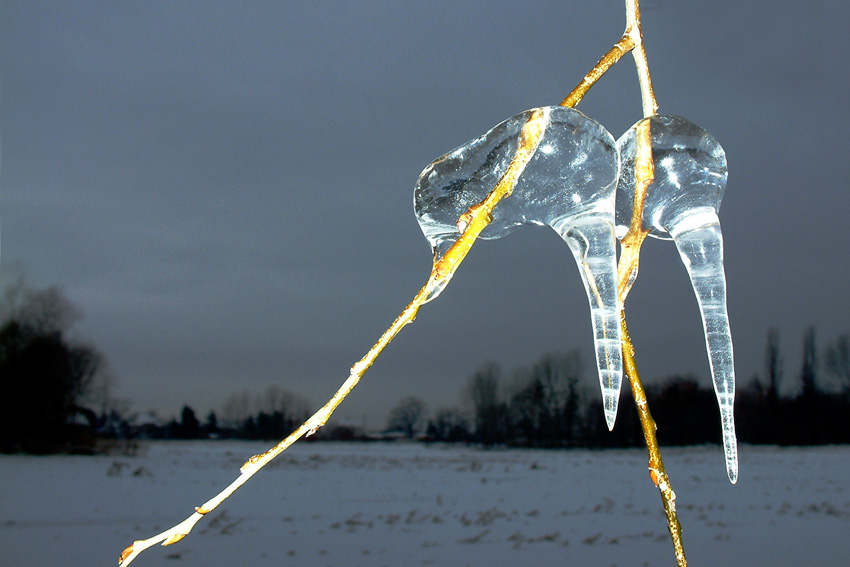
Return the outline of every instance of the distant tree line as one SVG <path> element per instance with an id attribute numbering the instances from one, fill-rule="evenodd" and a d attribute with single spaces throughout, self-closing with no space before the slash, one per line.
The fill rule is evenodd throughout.
<path id="1" fill-rule="evenodd" d="M 212 410 L 202 423 L 190 406 L 184 406 L 179 417 L 163 423 L 151 414 L 128 416 L 128 403 L 111 396 L 115 378 L 109 371 L 103 356 L 96 348 L 75 338 L 74 326 L 82 314 L 56 286 L 36 290 L 20 279 L 6 286 L 0 300 L 0 436 L 0 453 L 23 452 L 41 454 L 60 452 L 91 453 L 98 451 L 100 440 L 145 438 L 172 439 L 231 438 L 250 439 L 278 439 L 287 435 L 308 416 L 309 404 L 301 397 L 273 385 L 260 396 L 245 393 L 229 397 L 223 409 L 226 419 L 220 420 Z"/>
<path id="2" fill-rule="evenodd" d="M 764 376 L 755 376 L 737 398 L 737 412 L 740 435 L 747 442 L 765 444 L 800 445 L 850 443 L 850 335 L 843 334 L 825 349 L 825 356 L 818 355 L 814 326 L 805 331 L 803 345 L 803 360 L 799 375 L 800 387 L 794 394 L 784 395 L 779 391 L 783 381 L 783 359 L 780 352 L 778 331 L 772 330 L 768 333 Z"/>
<path id="3" fill-rule="evenodd" d="M 248 392 L 232 395 L 226 400 L 222 412 L 223 422 L 218 431 L 218 437 L 257 440 L 280 440 L 288 435 L 309 417 L 311 406 L 304 397 L 283 389 L 276 385 L 270 385 L 264 393 L 254 397 Z"/>
<path id="4" fill-rule="evenodd" d="M 201 422 L 193 408 L 187 405 L 183 406 L 179 417 L 163 422 L 150 415 L 148 419 L 121 419 L 111 436 L 119 438 L 148 439 L 219 439 L 278 440 L 284 438 L 308 418 L 310 405 L 305 398 L 282 389 L 276 385 L 272 385 L 263 394 L 253 395 L 247 391 L 230 395 L 222 408 L 221 417 L 212 409 Z"/>
<path id="5" fill-rule="evenodd" d="M 499 366 L 493 363 L 485 364 L 468 378 L 465 395 L 466 409 L 440 408 L 426 423 L 422 437 L 430 440 L 527 447 L 623 447 L 642 446 L 644 442 L 628 383 L 624 381 L 616 427 L 610 433 L 606 427 L 600 399 L 595 387 L 588 389 L 581 381 L 582 365 L 578 350 L 565 354 L 545 355 L 529 368 L 515 371 L 510 379 L 505 379 Z M 783 368 L 778 331 L 770 330 L 767 337 L 764 375 L 754 375 L 750 382 L 738 387 L 736 402 L 737 434 L 741 442 L 754 444 L 803 445 L 850 443 L 850 335 L 844 334 L 826 348 L 823 359 L 817 354 L 815 331 L 813 326 L 805 331 L 798 389 L 788 387 L 782 394 Z M 720 444 L 719 416 L 712 384 L 691 375 L 669 377 L 660 383 L 645 385 L 649 406 L 657 424 L 659 442 L 664 445 Z M 391 414 L 389 427 L 407 431 L 412 429 L 398 427 L 399 409 L 412 404 L 416 399 L 406 398 Z"/>
<path id="6" fill-rule="evenodd" d="M 597 385 L 587 385 L 583 379 L 584 365 L 578 350 L 562 354 L 546 354 L 528 368 L 519 368 L 506 377 L 497 363 L 486 363 L 469 376 L 459 406 L 439 408 L 429 416 L 425 403 L 415 396 L 407 396 L 390 410 L 384 433 L 367 435 L 361 426 L 331 422 L 314 439 L 362 440 L 371 439 L 417 438 L 422 440 L 542 448 L 603 448 L 643 446 L 644 442 L 628 382 L 624 381 L 617 422 L 612 432 L 606 426 Z M 777 330 L 768 331 L 764 374 L 753 376 L 749 382 L 737 388 L 736 413 L 739 441 L 752 444 L 806 445 L 832 443 L 850 443 L 850 336 L 844 334 L 826 348 L 823 362 L 817 352 L 814 328 L 805 332 L 798 389 L 780 393 L 784 373 Z M 136 428 L 135 434 L 151 438 L 197 439 L 214 437 L 259 440 L 276 440 L 285 437 L 309 416 L 310 406 L 304 398 L 273 385 L 258 396 L 245 391 L 228 397 L 219 416 L 211 411 L 202 423 L 191 408 L 184 406 L 180 418 L 163 425 Z M 709 380 L 689 375 L 674 375 L 662 381 L 645 385 L 649 405 L 658 427 L 659 442 L 664 445 L 720 444 L 720 427 L 715 395 Z"/>
<path id="7" fill-rule="evenodd" d="M 127 404 L 111 397 L 114 378 L 107 370 L 104 358 L 93 346 L 75 339 L 72 329 L 80 314 L 55 286 L 36 291 L 20 281 L 6 288 L 0 307 L 0 452 L 49 453 L 59 451 L 94 452 L 100 439 L 166 438 L 175 439 L 233 438 L 255 440 L 276 440 L 284 438 L 307 418 L 312 408 L 304 398 L 273 385 L 260 395 L 245 392 L 228 396 L 220 415 L 211 410 L 202 421 L 191 407 L 184 405 L 179 417 L 163 423 L 153 417 L 127 416 Z M 484 364 L 468 378 L 462 401 L 457 407 L 441 408 L 429 415 L 423 401 L 410 395 L 391 408 L 385 434 L 367 436 L 362 427 L 333 420 L 311 439 L 364 439 L 408 437 L 435 441 L 528 447 L 620 447 L 643 446 L 643 439 L 627 380 L 624 384 L 615 431 L 607 431 L 597 386 L 583 383 L 583 365 L 578 350 L 562 354 L 547 354 L 529 367 L 516 370 L 506 377 L 497 363 Z M 842 334 L 819 354 L 813 326 L 804 333 L 803 360 L 796 382 L 785 386 L 783 361 L 777 330 L 768 331 L 764 372 L 737 388 L 736 413 L 739 439 L 745 443 L 795 445 L 850 443 L 850 335 Z M 649 404 L 658 426 L 658 440 L 665 445 L 720 443 L 720 427 L 714 392 L 709 382 L 687 374 L 645 385 Z"/>
<path id="8" fill-rule="evenodd" d="M 621 447 L 636 446 L 642 444 L 642 436 L 636 414 L 624 394 L 615 432 L 608 432 L 596 390 L 587 388 L 582 380 L 583 366 L 579 352 L 575 350 L 565 354 L 549 354 L 542 357 L 530 367 L 516 370 L 506 379 L 499 365 L 492 363 L 484 364 L 468 378 L 461 405 L 466 409 L 443 408 L 436 411 L 425 427 L 423 438 L 434 441 L 478 443 L 485 446 L 500 445 L 522 447 Z"/>

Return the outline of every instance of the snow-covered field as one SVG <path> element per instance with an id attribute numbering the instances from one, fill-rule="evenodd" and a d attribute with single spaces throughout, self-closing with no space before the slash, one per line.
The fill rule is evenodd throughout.
<path id="1" fill-rule="evenodd" d="M 301 443 L 291 448 L 199 524 L 190 536 L 172 547 L 151 547 L 133 563 L 138 566 L 242 566 L 247 565 L 306 566 L 494 566 L 559 565 L 642 566 L 675 565 L 657 490 L 649 483 L 644 450 L 589 451 L 485 450 L 464 447 L 405 444 Z M 161 442 L 145 444 L 137 456 L 55 457 L 0 456 L 0 565 L 5 567 L 61 565 L 67 567 L 115 566 L 119 552 L 134 540 L 146 538 L 176 523 L 235 478 L 244 459 L 268 447 L 260 444 L 235 442 Z M 845 565 L 850 555 L 850 447 L 784 449 L 743 446 L 741 452 L 741 478 L 735 487 L 727 482 L 720 447 L 665 449 L 665 461 L 676 491 L 690 566 L 770 566 Z"/>

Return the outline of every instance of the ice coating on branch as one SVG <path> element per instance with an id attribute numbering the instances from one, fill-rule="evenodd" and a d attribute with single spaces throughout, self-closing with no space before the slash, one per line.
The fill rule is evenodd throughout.
<path id="1" fill-rule="evenodd" d="M 512 192 L 495 207 L 491 222 L 479 235 L 486 239 L 500 238 L 525 225 L 549 225 L 566 241 L 580 270 L 590 305 L 597 363 L 607 424 L 612 429 L 616 415 L 622 376 L 622 364 L 616 276 L 616 240 L 614 232 L 614 202 L 619 166 L 616 144 L 609 132 L 598 123 L 575 109 L 553 106 L 525 111 L 499 124 L 485 134 L 440 157 L 423 170 L 415 186 L 414 208 L 423 232 L 433 248 L 436 262 L 462 235 L 457 221 L 470 207 L 483 201 L 506 172 L 517 151 L 523 126 L 533 114 L 544 112 L 545 129 L 533 155 L 518 178 Z"/>
<path id="2" fill-rule="evenodd" d="M 724 451 L 729 479 L 734 483 L 738 476 L 737 447 L 733 410 L 735 384 L 733 350 L 726 305 L 726 285 L 723 261 L 723 242 L 718 213 L 727 178 L 727 166 L 724 150 L 713 136 L 695 124 L 677 116 L 654 116 L 637 123 L 618 140 L 621 162 L 620 180 L 617 191 L 617 234 L 622 239 L 631 224 L 635 187 L 635 159 L 640 130 L 648 122 L 651 137 L 654 178 L 646 193 L 643 214 L 643 226 L 656 238 L 673 239 L 691 279 L 702 317 L 710 367 L 721 416 Z"/>

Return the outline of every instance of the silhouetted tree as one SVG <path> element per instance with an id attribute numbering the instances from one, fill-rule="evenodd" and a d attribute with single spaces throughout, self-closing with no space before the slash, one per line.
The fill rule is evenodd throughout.
<path id="1" fill-rule="evenodd" d="M 768 329 L 765 351 L 764 380 L 755 374 L 748 385 L 738 390 L 736 397 L 737 431 L 740 440 L 749 443 L 788 443 L 789 422 L 781 416 L 787 409 L 787 400 L 782 398 L 779 391 L 782 378 L 782 358 L 779 345 L 779 333 L 776 328 Z"/>
<path id="2" fill-rule="evenodd" d="M 272 384 L 267 388 L 265 392 L 257 396 L 256 405 L 260 412 L 264 412 L 269 414 L 282 413 L 282 421 L 285 425 L 285 428 L 293 429 L 307 418 L 310 412 L 310 404 L 303 396 L 284 389 L 276 384 Z M 294 423 L 298 420 L 298 424 Z M 286 431 L 287 434 L 291 431 Z"/>
<path id="3" fill-rule="evenodd" d="M 834 344 L 828 346 L 826 352 L 826 368 L 830 375 L 835 378 L 839 388 L 844 396 L 850 396 L 850 335 L 843 334 L 839 336 Z"/>
<path id="4" fill-rule="evenodd" d="M 541 433 L 547 445 L 559 445 L 572 442 L 579 401 L 579 386 L 582 370 L 580 351 L 576 349 L 565 354 L 546 354 L 532 366 L 531 372 L 543 386 L 543 401 L 545 408 L 544 429 Z"/>
<path id="5" fill-rule="evenodd" d="M 238 393 L 234 393 L 228 396 L 222 408 L 222 418 L 232 426 L 241 427 L 253 413 L 252 402 L 252 394 L 247 391 Z"/>
<path id="6" fill-rule="evenodd" d="M 826 353 L 826 367 L 828 372 L 836 381 L 840 393 L 831 399 L 829 411 L 831 418 L 826 426 L 833 435 L 831 442 L 850 443 L 850 336 L 842 333 L 833 344 L 828 346 Z"/>
<path id="7" fill-rule="evenodd" d="M 510 421 L 509 431 L 514 437 L 508 441 L 520 445 L 553 447 L 576 444 L 581 410 L 580 403 L 580 380 L 582 365 L 579 351 L 575 350 L 566 354 L 548 354 L 543 356 L 528 369 L 519 370 L 516 374 L 514 392 L 509 399 Z"/>
<path id="8" fill-rule="evenodd" d="M 249 392 L 234 393 L 228 397 L 222 409 L 222 414 L 225 425 L 220 427 L 225 434 L 243 438 L 269 440 L 282 438 L 289 434 L 309 416 L 310 403 L 303 397 L 283 389 L 276 385 L 271 385 L 264 393 L 255 396 Z"/>
<path id="9" fill-rule="evenodd" d="M 218 419 L 215 412 L 211 410 L 207 416 L 206 421 L 202 428 L 204 435 L 208 437 L 215 436 L 219 434 Z"/>
<path id="10" fill-rule="evenodd" d="M 511 397 L 509 404 L 512 429 L 515 435 L 511 441 L 522 445 L 537 446 L 549 441 L 547 433 L 552 417 L 547 406 L 543 383 L 538 376 L 531 376 L 523 387 Z"/>
<path id="11" fill-rule="evenodd" d="M 804 333 L 803 361 L 800 376 L 802 387 L 797 403 L 795 421 L 800 425 L 796 428 L 796 433 L 800 436 L 793 442 L 804 444 L 811 444 L 817 442 L 820 430 L 819 423 L 822 416 L 818 416 L 818 401 L 819 395 L 817 383 L 817 360 L 815 334 L 814 326 L 809 326 Z"/>
<path id="12" fill-rule="evenodd" d="M 806 329 L 804 336 L 804 343 L 803 360 L 801 372 L 801 378 L 802 386 L 801 397 L 805 399 L 814 399 L 818 391 L 817 382 L 817 356 L 816 351 L 815 328 L 811 326 Z"/>
<path id="13" fill-rule="evenodd" d="M 391 431 L 403 431 L 408 438 L 412 438 L 420 421 L 423 417 L 425 409 L 425 403 L 420 399 L 412 395 L 401 400 L 390 412 L 387 424 L 387 429 Z"/>
<path id="14" fill-rule="evenodd" d="M 660 443 L 670 445 L 680 445 L 714 443 L 719 443 L 721 439 L 718 413 L 713 389 L 709 387 L 701 387 L 699 381 L 694 376 L 673 377 L 667 379 L 661 387 L 650 388 L 652 394 L 649 401 L 652 413 L 658 427 L 657 434 Z"/>
<path id="15" fill-rule="evenodd" d="M 566 397 L 563 408 L 562 414 L 564 437 L 567 442 L 571 444 L 577 443 L 577 437 L 579 432 L 581 416 L 581 389 L 580 385 L 581 375 L 581 368 L 580 364 L 576 369 L 576 374 L 567 376 L 566 387 L 565 393 Z"/>
<path id="16" fill-rule="evenodd" d="M 736 427 L 739 442 L 758 444 L 786 444 L 798 442 L 799 434 L 795 431 L 799 424 L 794 421 L 791 401 L 781 395 L 774 399 L 768 395 L 769 388 L 758 376 L 754 376 L 748 385 L 737 390 L 735 403 Z"/>
<path id="17" fill-rule="evenodd" d="M 103 359 L 93 347 L 73 343 L 66 338 L 66 333 L 78 316 L 77 311 L 58 289 L 33 290 L 19 282 L 6 289 L 0 311 L 0 451 L 51 452 L 93 442 L 91 427 L 85 427 L 73 422 L 77 416 L 94 415 L 90 412 L 82 412 L 81 402 Z"/>
<path id="18" fill-rule="evenodd" d="M 186 405 L 184 405 L 181 412 L 181 419 L 177 428 L 177 430 L 173 436 L 179 439 L 198 439 L 201 435 L 201 430 L 200 423 L 193 409 Z"/>
<path id="19" fill-rule="evenodd" d="M 245 420 L 239 432 L 239 436 L 248 439 L 252 439 L 254 440 L 259 439 L 258 428 L 255 420 L 252 415 Z"/>
<path id="20" fill-rule="evenodd" d="M 456 442 L 460 442 L 469 440 L 470 435 L 468 419 L 458 410 L 444 408 L 437 411 L 433 419 L 429 421 L 426 431 L 429 437 L 437 441 Z"/>
<path id="21" fill-rule="evenodd" d="M 765 367 L 767 379 L 767 388 L 766 395 L 767 399 L 775 403 L 779 395 L 779 391 L 782 375 L 782 361 L 779 348 L 779 332 L 777 328 L 772 328 L 768 331 L 765 358 Z"/>
<path id="22" fill-rule="evenodd" d="M 35 289 L 29 286 L 24 279 L 20 278 L 5 288 L 2 301 L 0 305 L 0 319 L 4 324 L 12 321 L 16 321 L 37 335 L 47 335 L 57 332 L 66 334 L 81 317 L 81 313 L 77 307 L 72 304 L 58 287 L 52 286 L 42 289 Z"/>
<path id="23" fill-rule="evenodd" d="M 506 442 L 507 436 L 507 405 L 501 401 L 499 394 L 499 386 L 501 374 L 501 370 L 497 363 L 487 363 L 481 367 L 469 378 L 466 391 L 473 408 L 475 425 L 475 436 L 477 440 L 485 445 L 489 445 Z"/>

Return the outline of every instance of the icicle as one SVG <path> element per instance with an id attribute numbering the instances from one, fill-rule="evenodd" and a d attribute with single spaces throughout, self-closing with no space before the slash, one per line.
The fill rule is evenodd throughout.
<path id="1" fill-rule="evenodd" d="M 609 428 L 614 424 L 622 377 L 616 277 L 616 242 L 614 234 L 614 199 L 619 167 L 616 143 L 604 127 L 575 109 L 557 106 L 525 111 L 501 123 L 482 136 L 437 159 L 422 172 L 415 186 L 414 206 L 423 233 L 432 245 L 436 260 L 460 237 L 463 228 L 457 221 L 472 206 L 482 201 L 505 174 L 518 146 L 520 132 L 532 113 L 543 112 L 547 118 L 546 129 L 532 157 L 519 177 L 511 194 L 496 206 L 490 223 L 481 233 L 480 238 L 492 239 L 501 237 L 525 225 L 547 225 L 553 228 L 568 244 L 580 269 L 590 305 L 598 369 L 606 418 Z"/>
<path id="2" fill-rule="evenodd" d="M 715 138 L 698 126 L 682 118 L 673 116 L 656 116 L 638 122 L 618 140 L 622 166 L 617 193 L 617 233 L 621 238 L 628 229 L 631 220 L 635 186 L 635 159 L 637 131 L 640 124 L 649 119 L 654 167 L 654 180 L 647 190 L 643 213 L 643 225 L 653 237 L 674 240 L 690 277 L 702 317 L 709 361 L 715 390 L 720 410 L 727 472 L 731 482 L 737 482 L 738 467 L 733 408 L 735 384 L 733 350 L 726 306 L 726 287 L 723 260 L 722 233 L 717 215 L 725 187 L 727 176 L 725 153 Z"/>

